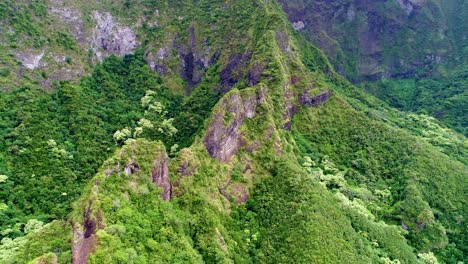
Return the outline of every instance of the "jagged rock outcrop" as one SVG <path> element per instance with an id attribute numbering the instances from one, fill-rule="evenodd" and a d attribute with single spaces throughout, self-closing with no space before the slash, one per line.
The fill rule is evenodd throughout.
<path id="1" fill-rule="evenodd" d="M 302 30 L 305 26 L 304 22 L 299 20 L 300 21 L 293 22 L 292 25 L 295 30 Z"/>
<path id="2" fill-rule="evenodd" d="M 124 171 L 127 176 L 134 174 L 134 173 L 140 169 L 138 164 L 134 162 L 133 162 L 129 164 L 125 167 Z"/>
<path id="3" fill-rule="evenodd" d="M 200 161 L 194 156 L 194 152 L 189 148 L 183 148 L 178 154 L 171 162 L 171 171 L 175 171 L 173 172 L 171 186 L 172 184 L 171 196 L 176 197 L 180 196 L 184 194 L 187 188 L 191 188 L 194 179 L 194 175 L 201 166 Z"/>
<path id="4" fill-rule="evenodd" d="M 88 260 L 89 256 L 95 249 L 97 245 L 97 241 L 96 230 L 98 226 L 96 220 L 92 216 L 92 204 L 90 203 L 89 207 L 83 211 L 83 223 L 73 223 L 73 230 L 72 253 L 72 264 L 86 264 Z"/>
<path id="5" fill-rule="evenodd" d="M 115 22 L 111 14 L 107 12 L 101 13 L 94 10 L 93 17 L 96 22 L 96 26 L 92 32 L 92 41 L 91 41 L 96 57 L 100 60 L 104 58 L 109 54 L 114 54 L 120 56 L 132 53 L 136 48 L 138 44 L 137 42 L 135 33 L 127 26 Z"/>
<path id="6" fill-rule="evenodd" d="M 147 49 L 145 56 L 151 69 L 163 75 L 166 75 L 172 72 L 178 74 L 181 78 L 187 82 L 186 94 L 190 95 L 193 89 L 202 79 L 204 74 L 208 67 L 214 65 L 218 60 L 221 54 L 219 50 L 213 49 L 209 42 L 209 38 L 201 35 L 197 35 L 197 28 L 193 25 L 188 28 L 188 35 L 174 34 L 170 31 L 166 32 L 165 42 L 157 46 Z M 168 66 L 168 62 L 175 59 L 179 61 L 176 67 L 172 66 Z M 176 55 L 170 51 L 177 51 Z"/>
<path id="7" fill-rule="evenodd" d="M 15 55 L 16 59 L 22 63 L 22 65 L 28 69 L 32 70 L 38 68 L 42 66 L 45 66 L 45 63 L 41 61 L 45 54 L 45 51 L 41 51 L 40 53 L 32 51 L 25 51 L 21 52 L 16 52 Z"/>
<path id="8" fill-rule="evenodd" d="M 83 16 L 80 11 L 71 6 L 63 6 L 63 2 L 62 4 L 61 1 L 51 1 L 49 7 L 49 12 L 52 16 L 57 17 L 60 22 L 65 25 L 68 30 L 73 37 L 79 42 L 83 43 L 87 41 L 85 26 L 84 19 L 83 21 Z"/>
<path id="9" fill-rule="evenodd" d="M 303 91 L 303 92 L 296 95 L 292 87 L 302 79 L 298 77 L 293 77 L 289 82 L 283 85 L 283 91 L 285 102 L 285 110 L 283 113 L 283 118 L 284 122 L 282 128 L 286 130 L 291 130 L 292 124 L 292 119 L 299 109 L 299 105 L 304 106 L 311 107 L 320 105 L 326 102 L 330 97 L 332 95 L 330 91 L 326 90 L 322 90 L 318 95 L 311 95 L 310 91 L 317 88 L 312 84 Z"/>
<path id="10" fill-rule="evenodd" d="M 242 184 L 237 183 L 235 184 L 231 182 L 233 181 L 229 181 L 226 185 L 222 187 L 218 186 L 218 190 L 227 200 L 231 201 L 236 205 L 246 202 L 249 198 L 249 194 L 247 192 L 246 187 Z"/>
<path id="11" fill-rule="evenodd" d="M 254 117 L 255 115 L 257 106 L 263 102 L 264 94 L 265 91 L 260 87 L 255 94 L 244 91 L 235 90 L 225 96 L 218 105 L 218 110 L 214 113 L 213 118 L 209 126 L 204 139 L 204 144 L 208 152 L 212 157 L 216 158 L 222 162 L 229 162 L 234 155 L 236 155 L 240 148 L 245 145 L 245 141 L 240 131 L 240 129 L 245 119 Z"/>
<path id="12" fill-rule="evenodd" d="M 167 75 L 168 71 L 168 67 L 165 64 L 165 60 L 169 58 L 170 53 L 170 49 L 169 45 L 163 45 L 165 46 L 161 47 L 155 52 L 148 51 L 145 55 L 145 57 L 150 67 L 153 71 L 156 71 L 162 75 Z"/>
<path id="13" fill-rule="evenodd" d="M 412 13 L 415 8 L 419 8 L 420 7 L 426 3 L 426 0 L 396 0 L 400 7 L 405 10 L 405 12 L 409 15 Z"/>
<path id="14" fill-rule="evenodd" d="M 248 51 L 244 54 L 237 54 L 231 55 L 228 63 L 224 69 L 220 72 L 221 84 L 220 91 L 226 92 L 230 90 L 243 76 L 243 72 L 247 67 L 252 57 L 253 53 L 252 51 Z"/>
<path id="15" fill-rule="evenodd" d="M 171 184 L 169 176 L 169 169 L 168 167 L 169 163 L 169 159 L 167 154 L 164 150 L 160 150 L 160 152 L 156 156 L 153 163 L 152 176 L 152 180 L 157 186 L 162 188 L 161 198 L 166 201 L 169 201 L 171 198 Z"/>
<path id="16" fill-rule="evenodd" d="M 331 94 L 332 93 L 327 90 L 315 96 L 311 96 L 308 90 L 307 89 L 304 93 L 299 96 L 299 101 L 301 105 L 306 106 L 315 106 L 320 105 L 327 101 L 331 95 Z"/>
<path id="17" fill-rule="evenodd" d="M 247 79 L 250 86 L 254 86 L 257 85 L 261 78 L 267 64 L 268 63 L 255 63 L 249 70 L 249 71 L 247 75 Z"/>

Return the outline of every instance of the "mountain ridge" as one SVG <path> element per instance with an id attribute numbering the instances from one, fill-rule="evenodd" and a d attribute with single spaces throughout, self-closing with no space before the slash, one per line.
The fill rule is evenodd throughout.
<path id="1" fill-rule="evenodd" d="M 463 205 L 466 174 L 466 138 L 424 117 L 411 117 L 362 92 L 336 73 L 322 51 L 314 47 L 295 31 L 276 1 L 227 1 L 231 4 L 187 1 L 187 6 L 166 2 L 165 9 L 159 7 L 157 15 L 163 17 L 173 9 L 197 15 L 187 22 L 176 17 L 162 30 L 184 28 L 185 35 L 173 38 L 171 53 L 167 58 L 163 39 L 161 48 L 151 47 L 164 63 L 153 65 L 151 52 L 140 50 L 123 58 L 109 57 L 96 67 L 93 73 L 78 83 L 58 83 L 50 99 L 38 97 L 49 105 L 45 111 L 58 109 L 72 126 L 83 120 L 90 126 L 77 126 L 68 131 L 61 121 L 53 121 L 61 128 L 46 130 L 52 138 L 31 142 L 20 136 L 32 126 L 24 120 L 36 120 L 26 112 L 12 114 L 11 122 L 24 115 L 22 123 L 14 128 L 17 132 L 4 136 L 17 161 L 44 153 L 54 170 L 75 168 L 92 163 L 78 179 L 86 187 L 82 190 L 72 188 L 77 179 L 67 179 L 66 187 L 80 196 L 66 220 L 59 219 L 24 236 L 9 236 L 0 249 L 7 263 L 70 263 L 158 262 L 229 263 L 315 262 L 320 263 L 430 263 L 436 258 L 451 263 L 464 260 L 464 219 L 467 213 Z M 16 90 L 16 98 L 36 98 L 41 88 L 28 87 Z M 207 22 L 208 15 L 222 27 L 238 27 L 234 32 L 196 26 Z M 19 190 L 20 177 L 7 172 L 7 183 Z M 29 185 L 39 191 L 48 187 L 47 182 L 39 180 Z M 40 178 L 59 183 L 53 172 L 46 171 Z M 68 158 L 72 165 L 76 156 L 85 160 L 72 166 L 57 163 Z M 3 102 L 4 109 L 16 101 L 14 97 Z M 71 135 L 63 141 L 59 136 L 64 130 Z M 63 216 L 71 209 L 55 210 Z M 236 39 L 246 29 L 249 35 Z M 3 169 L 23 169 L 6 165 Z M 32 143 L 39 154 L 30 151 Z M 51 240 L 43 239 L 52 233 Z"/>

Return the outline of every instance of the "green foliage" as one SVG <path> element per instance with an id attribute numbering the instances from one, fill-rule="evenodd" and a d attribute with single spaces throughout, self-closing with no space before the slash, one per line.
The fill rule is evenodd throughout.
<path id="1" fill-rule="evenodd" d="M 94 180 L 99 181 L 99 192 L 94 191 L 94 186 L 88 186 L 83 197 L 75 208 L 74 215 L 71 221 L 80 222 L 83 216 L 79 214 L 90 202 L 98 206 L 104 218 L 105 229 L 97 231 L 99 247 L 89 260 L 89 263 L 116 263 L 120 261 L 141 262 L 145 263 L 156 259 L 163 263 L 202 263 L 201 258 L 197 251 L 193 249 L 193 242 L 189 232 L 193 218 L 189 213 L 182 211 L 174 204 L 168 203 L 159 198 L 159 189 L 155 187 L 150 176 L 154 159 L 158 158 L 157 154 L 165 151 L 161 143 L 137 139 L 126 144 L 115 156 L 104 163 L 103 169 L 114 168 L 112 174 L 106 175 L 102 172 L 98 173 Z M 139 169 L 130 175 L 125 175 L 123 167 L 119 169 L 116 164 L 137 163 Z"/>
<path id="2" fill-rule="evenodd" d="M 357 263 L 369 261 L 369 256 L 355 247 L 359 239 L 346 218 L 339 214 L 337 201 L 321 187 L 317 183 L 306 177 L 302 171 L 294 167 L 291 162 L 280 161 L 272 168 L 273 176 L 265 180 L 256 187 L 253 195 L 247 204 L 247 211 L 243 212 L 245 221 L 249 219 L 249 215 L 255 216 L 258 228 L 250 229 L 250 233 L 260 232 L 257 239 L 250 242 L 256 245 L 252 252 L 254 263 L 290 262 L 299 263 L 339 263 L 345 261 L 351 263 Z M 331 216 L 335 221 L 327 221 Z"/>
<path id="3" fill-rule="evenodd" d="M 302 122 L 296 122 L 295 135 L 302 151 L 313 157 L 328 155 L 335 162 L 349 169 L 343 177 L 353 187 L 348 188 L 338 185 L 339 190 L 350 199 L 360 198 L 376 217 L 377 220 L 384 220 L 388 223 L 401 225 L 409 231 L 406 237 L 412 246 L 424 252 L 432 250 L 441 256 L 448 248 L 448 243 L 458 244 L 458 255 L 465 250 L 464 243 L 463 226 L 455 223 L 467 213 L 464 207 L 463 197 L 458 195 L 467 186 L 461 184 L 466 176 L 466 165 L 439 153 L 435 148 L 412 137 L 400 130 L 390 128 L 379 122 L 369 120 L 364 115 L 353 110 L 344 102 L 334 98 L 327 105 L 308 111 L 304 111 L 295 117 Z M 391 199 L 387 200 L 371 196 L 367 198 L 355 191 L 364 188 L 381 196 L 381 190 L 390 190 Z M 325 177 L 324 181 L 329 181 L 332 177 Z"/>
<path id="4" fill-rule="evenodd" d="M 387 1 L 368 3 L 363 4 L 357 1 L 329 1 L 317 0 L 285 1 L 279 0 L 292 22 L 305 21 L 305 27 L 299 31 L 327 54 L 330 60 L 338 71 L 352 81 L 376 80 L 384 76 L 392 78 L 426 77 L 454 70 L 459 66 L 467 63 L 466 56 L 467 18 L 466 3 L 462 0 L 431 0 L 423 2 L 408 2 Z"/>
<path id="5" fill-rule="evenodd" d="M 47 92 L 33 81 L 7 93 L 0 93 L 0 142 L 0 179 L 0 257 L 11 263 L 56 260 L 60 263 L 70 263 L 72 228 L 88 228 L 86 221 L 95 222 L 96 249 L 90 256 L 88 263 L 436 263 L 437 259 L 450 263 L 464 261 L 467 215 L 462 194 L 466 187 L 466 139 L 425 116 L 404 114 L 365 94 L 337 76 L 324 54 L 293 31 L 276 1 L 152 1 L 112 3 L 111 13 L 144 24 L 139 31 L 144 49 L 123 58 L 111 56 L 95 67 L 91 75 L 83 78 L 77 83 L 58 82 Z M 223 114 L 223 125 L 231 125 L 236 116 L 218 101 L 222 98 L 229 107 L 254 108 L 253 117 L 243 118 L 239 125 L 220 137 L 239 137 L 240 149 L 230 162 L 223 163 L 208 154 L 203 138 L 214 114 Z M 222 54 L 205 69 L 196 68 L 200 83 L 194 85 L 191 80 L 182 81 L 180 50 L 194 52 L 208 60 L 216 53 Z M 18 30 L 31 20 L 25 12 L 36 18 L 47 15 L 47 8 L 35 1 L 29 9 L 18 3 L 18 11 L 0 3 L 0 14 L 11 16 Z M 162 76 L 151 71 L 144 57 L 172 42 L 171 58 L 162 60 L 168 72 Z M 158 162 L 166 161 L 166 149 L 170 149 L 169 172 L 171 192 L 170 201 L 164 201 L 154 178 L 159 171 L 165 171 Z M 313 96 L 328 89 L 333 96 L 322 105 L 309 108 L 299 106 L 296 97 L 307 91 Z M 64 50 L 75 51 L 81 47 L 64 31 L 47 40 Z M 235 56 L 251 54 L 246 64 L 230 73 L 236 80 L 226 80 L 225 71 Z M 247 76 L 258 64 L 263 67 L 258 84 L 250 88 Z M 36 34 L 12 32 L 10 45 L 16 45 L 23 34 Z M 453 86 L 457 91 L 465 84 L 462 73 Z M 38 35 L 33 42 L 38 48 L 48 43 Z M 239 94 L 244 105 L 228 100 Z M 226 94 L 225 82 L 234 82 L 232 90 Z M 241 194 L 248 201 L 240 204 L 234 196 Z M 386 3 L 385 10 L 393 10 L 397 4 Z M 68 222 L 56 221 L 41 225 L 55 219 L 64 219 L 68 213 Z M 1 52 L 0 59 L 10 61 L 6 52 Z M 291 131 L 284 123 L 292 117 Z M 401 93 L 402 101 L 414 95 Z M 340 53 L 344 60 L 350 59 L 344 51 Z M 390 51 L 385 58 L 398 54 Z M 74 57 L 66 63 L 76 64 Z M 12 73 L 0 75 L 8 79 Z M 356 66 L 350 61 L 348 68 Z"/>
<path id="6" fill-rule="evenodd" d="M 1 199 L 5 201 L 8 208 L 3 214 L 2 229 L 18 221 L 27 221 L 27 218 L 36 216 L 40 219 L 44 220 L 64 217 L 70 210 L 69 203 L 77 198 L 84 183 L 94 175 L 97 169 L 114 148 L 112 134 L 119 128 L 132 125 L 144 112 L 139 103 L 148 88 L 158 89 L 160 81 L 142 59 L 142 54 L 120 59 L 113 56 L 97 67 L 92 76 L 85 78 L 77 85 L 66 83 L 59 83 L 54 92 L 48 93 L 31 85 L 7 94 L 2 92 L 0 100 L 1 113 L 0 138 L 4 143 L 0 148 L 0 152 L 5 162 L 0 162 L 0 171 L 9 178 L 0 188 Z M 167 100 L 163 95 L 160 100 Z M 23 214 L 29 215 L 26 219 Z"/>
<path id="7" fill-rule="evenodd" d="M 58 32 L 58 35 L 56 40 L 57 44 L 61 46 L 66 49 L 73 50 L 77 49 L 76 41 L 75 40 L 71 34 L 67 32 Z"/>
<path id="8" fill-rule="evenodd" d="M 364 84 L 365 89 L 372 94 L 385 101 L 391 106 L 403 110 L 430 115 L 438 119 L 446 125 L 467 136 L 468 118 L 466 111 L 468 107 L 468 69 L 462 69 L 453 73 L 451 77 L 447 78 L 431 79 L 410 79 L 394 81 L 386 80 Z"/>
<path id="9" fill-rule="evenodd" d="M 45 254 L 42 258 L 57 257 L 58 263 L 69 263 L 71 258 L 71 251 L 70 244 L 64 243 L 64 241 L 69 241 L 71 238 L 71 229 L 69 224 L 64 222 L 55 221 L 44 226 L 37 225 L 37 220 L 33 219 L 28 222 L 29 226 L 33 221 L 35 226 L 34 230 L 30 230 L 26 236 L 16 238 L 13 240 L 9 238 L 5 238 L 1 241 L 0 248 L 0 256 L 3 263 L 27 263 L 38 256 Z"/>
<path id="10" fill-rule="evenodd" d="M 203 132 L 199 130 L 203 127 L 205 119 L 210 115 L 212 109 L 221 96 L 220 92 L 213 90 L 213 85 L 219 82 L 218 68 L 215 66 L 208 71 L 208 72 L 204 82 L 197 86 L 197 87 L 192 93 L 183 103 L 180 110 L 179 115 L 175 117 L 174 124 L 178 130 L 177 141 L 181 148 L 190 146 L 196 135 Z"/>
<path id="11" fill-rule="evenodd" d="M 145 109 L 143 116 L 137 123 L 138 126 L 134 128 L 134 131 L 127 127 L 121 130 L 116 131 L 113 136 L 114 140 L 118 143 L 122 143 L 126 140 L 132 138 L 138 138 L 140 137 L 155 140 L 172 137 L 177 133 L 177 129 L 172 125 L 173 121 L 173 118 L 165 119 L 168 114 L 163 105 L 157 100 L 155 92 L 149 89 L 141 100 L 142 107 Z"/>

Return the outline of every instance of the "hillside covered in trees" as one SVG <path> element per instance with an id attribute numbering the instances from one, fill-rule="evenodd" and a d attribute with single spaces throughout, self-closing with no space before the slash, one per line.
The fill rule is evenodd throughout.
<path id="1" fill-rule="evenodd" d="M 0 263 L 396 263 L 467 263 L 467 232 L 468 142 L 466 138 L 467 78 L 464 44 L 457 42 L 466 39 L 460 15 L 468 10 L 463 1 L 450 1 L 449 7 L 435 1 L 223 1 L 131 1 L 5 0 L 0 3 L 0 23 L 6 30 L 0 31 Z M 444 59 L 435 64 L 395 64 L 398 57 L 415 60 L 429 52 L 440 52 Z M 341 40 L 350 41 L 356 31 L 374 38 L 355 49 L 343 49 Z M 361 30 L 368 21 L 382 21 L 382 28 L 389 25 L 396 30 L 382 35 Z M 381 69 L 382 77 L 374 78 L 357 70 L 371 64 Z M 397 26 L 387 21 L 397 21 L 403 14 L 409 23 Z M 431 41 L 423 39 L 424 29 L 430 30 Z M 435 39 L 439 29 L 447 29 L 441 39 Z M 327 33 L 329 42 L 316 42 Z M 331 21 L 327 32 L 320 27 Z M 326 17 L 339 9 L 333 20 Z M 378 64 L 364 61 L 372 57 Z M 326 43 L 336 43 L 333 50 Z M 431 28 L 428 20 L 438 25 Z"/>

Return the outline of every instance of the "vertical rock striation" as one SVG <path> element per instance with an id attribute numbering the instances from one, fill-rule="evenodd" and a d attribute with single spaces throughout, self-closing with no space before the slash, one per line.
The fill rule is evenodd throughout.
<path id="1" fill-rule="evenodd" d="M 152 180 L 157 186 L 162 188 L 161 198 L 166 201 L 170 201 L 172 191 L 171 184 L 169 176 L 169 169 L 168 167 L 169 163 L 169 159 L 167 154 L 162 148 L 157 154 L 156 158 L 154 159 L 152 172 Z"/>
<path id="2" fill-rule="evenodd" d="M 240 129 L 245 119 L 251 118 L 255 117 L 256 107 L 263 102 L 263 90 L 259 89 L 256 94 L 251 94 L 240 92 L 235 90 L 224 98 L 218 105 L 219 109 L 215 114 L 209 126 L 204 139 L 204 144 L 208 152 L 212 157 L 216 158 L 222 162 L 229 162 L 234 155 L 236 155 L 240 148 L 246 144 L 240 131 Z M 227 123 L 225 119 L 229 119 Z"/>

